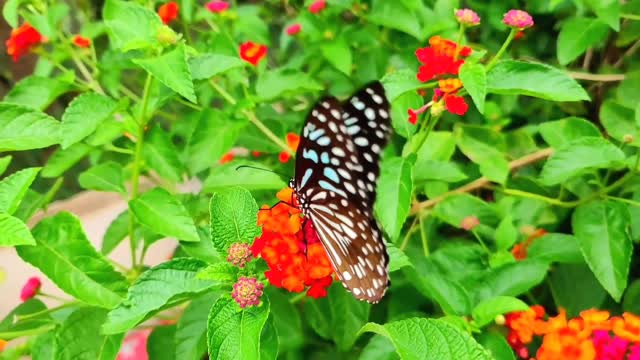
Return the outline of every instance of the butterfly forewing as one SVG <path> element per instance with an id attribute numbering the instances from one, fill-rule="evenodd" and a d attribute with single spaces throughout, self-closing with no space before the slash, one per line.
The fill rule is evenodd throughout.
<path id="1" fill-rule="evenodd" d="M 295 176 L 293 186 L 303 213 L 311 220 L 339 278 L 345 286 L 358 299 L 376 302 L 384 295 L 389 281 L 387 268 L 388 258 L 382 234 L 372 214 L 372 207 L 376 194 L 375 188 L 379 170 L 379 153 L 389 138 L 389 106 L 380 83 L 372 83 L 341 105 L 335 98 L 324 98 L 312 109 L 303 128 L 300 144 L 297 151 Z"/>

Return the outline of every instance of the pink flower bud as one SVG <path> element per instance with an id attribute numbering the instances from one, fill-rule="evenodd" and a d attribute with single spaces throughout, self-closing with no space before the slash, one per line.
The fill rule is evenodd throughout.
<path id="1" fill-rule="evenodd" d="M 479 25 L 480 21 L 480 18 L 477 13 L 470 9 L 464 8 L 466 9 L 460 9 L 455 12 L 455 17 L 458 22 L 467 26 L 474 26 Z"/>
<path id="2" fill-rule="evenodd" d="M 41 280 L 37 277 L 30 277 L 22 289 L 20 297 L 23 302 L 28 300 L 32 298 L 39 292 L 41 285 Z"/>
<path id="3" fill-rule="evenodd" d="M 258 282 L 256 278 L 240 277 L 237 282 L 233 285 L 233 289 L 231 295 L 234 300 L 238 305 L 242 308 L 259 305 L 260 299 L 262 295 L 264 287 L 262 283 Z"/>
<path id="4" fill-rule="evenodd" d="M 296 35 L 297 34 L 301 31 L 301 24 L 297 23 L 290 25 L 286 30 L 287 35 L 292 36 Z"/>
<path id="5" fill-rule="evenodd" d="M 250 245 L 246 243 L 234 243 L 229 247 L 227 261 L 232 264 L 238 267 L 243 268 L 247 262 L 251 260 L 252 256 L 252 251 L 251 253 Z"/>
<path id="6" fill-rule="evenodd" d="M 211 1 L 205 5 L 208 11 L 212 12 L 213 13 L 221 13 L 225 11 L 229 8 L 229 3 L 228 3 L 224 1 Z"/>
<path id="7" fill-rule="evenodd" d="M 512 9 L 505 13 L 503 19 L 503 23 L 508 26 L 522 30 L 530 27 L 534 25 L 534 22 L 531 16 L 525 11 Z"/>
<path id="8" fill-rule="evenodd" d="M 462 221 L 460 227 L 465 230 L 469 231 L 476 227 L 476 226 L 480 224 L 479 219 L 475 216 L 466 216 Z"/>
<path id="9" fill-rule="evenodd" d="M 311 4 L 308 8 L 310 12 L 316 14 L 321 12 L 326 6 L 326 1 L 324 0 L 317 0 Z"/>

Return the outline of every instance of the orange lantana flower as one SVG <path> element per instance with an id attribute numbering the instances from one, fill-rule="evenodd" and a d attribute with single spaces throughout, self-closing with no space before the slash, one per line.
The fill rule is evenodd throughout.
<path id="1" fill-rule="evenodd" d="M 622 318 L 618 317 L 611 319 L 612 326 L 612 330 L 614 334 L 623 339 L 631 342 L 640 343 L 640 316 L 639 316 L 626 312 L 622 314 Z"/>
<path id="2" fill-rule="evenodd" d="M 277 197 L 281 202 L 272 207 L 263 206 L 258 215 L 258 225 L 262 226 L 262 235 L 254 240 L 252 251 L 255 257 L 262 257 L 270 269 L 264 273 L 271 285 L 293 292 L 300 292 L 307 289 L 307 295 L 315 298 L 327 296 L 326 290 L 331 284 L 333 280 L 333 269 L 324 248 L 320 242 L 311 221 L 305 221 L 302 217 L 292 189 L 286 188 L 277 193 Z"/>
<path id="3" fill-rule="evenodd" d="M 537 360 L 557 360 L 561 359 L 582 360 L 594 360 L 596 356 L 595 347 L 590 339 L 581 337 L 579 331 L 566 327 L 556 332 L 552 332 L 544 336 L 542 344 L 538 350 L 537 355 Z"/>
<path id="4" fill-rule="evenodd" d="M 294 153 L 296 152 L 299 145 L 300 139 L 299 135 L 293 133 L 289 133 L 286 135 L 286 139 L 287 147 Z M 283 163 L 287 163 L 291 156 L 289 152 L 287 151 L 282 151 L 279 155 L 279 161 Z"/>

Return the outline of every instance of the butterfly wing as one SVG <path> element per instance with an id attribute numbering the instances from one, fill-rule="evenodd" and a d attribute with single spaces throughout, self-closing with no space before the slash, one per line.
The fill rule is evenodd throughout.
<path id="1" fill-rule="evenodd" d="M 310 218 L 338 276 L 344 285 L 358 299 L 376 303 L 385 294 L 389 280 L 387 267 L 388 259 L 382 234 L 372 214 L 372 206 L 375 199 L 375 187 L 379 171 L 379 151 L 373 151 L 376 147 L 382 148 L 389 137 L 388 104 L 380 83 L 374 83 L 364 88 L 344 105 L 352 111 L 346 117 L 342 105 L 334 98 L 324 98 L 313 108 L 304 126 L 296 157 L 296 171 L 293 185 L 301 208 L 306 217 Z M 376 130 L 381 131 L 383 135 L 376 138 Z M 371 111 L 377 114 L 371 121 Z M 374 127 L 372 121 L 378 122 Z M 354 126 L 360 127 L 356 132 Z"/>
<path id="2" fill-rule="evenodd" d="M 380 82 L 376 81 L 368 84 L 343 103 L 343 120 L 347 130 L 354 143 L 359 159 L 359 164 L 363 166 L 365 175 L 360 181 L 364 184 L 368 195 L 366 199 L 365 208 L 372 209 L 376 196 L 375 189 L 380 170 L 379 166 L 380 154 L 382 150 L 386 145 L 391 135 L 390 106 L 385 94 L 384 88 Z"/>

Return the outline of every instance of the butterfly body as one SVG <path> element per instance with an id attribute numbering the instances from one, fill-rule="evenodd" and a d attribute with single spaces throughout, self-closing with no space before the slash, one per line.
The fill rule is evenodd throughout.
<path id="1" fill-rule="evenodd" d="M 391 133 L 389 104 L 384 94 L 384 89 L 378 81 L 364 87 L 343 104 L 333 97 L 322 98 L 309 114 L 302 131 L 301 140 L 296 157 L 295 176 L 289 184 L 294 190 L 297 202 L 305 217 L 311 220 L 338 277 L 346 288 L 358 299 L 376 303 L 384 296 L 389 283 L 388 258 L 382 232 L 373 216 L 373 206 L 376 195 L 376 184 L 379 173 L 380 153 L 386 144 Z"/>

